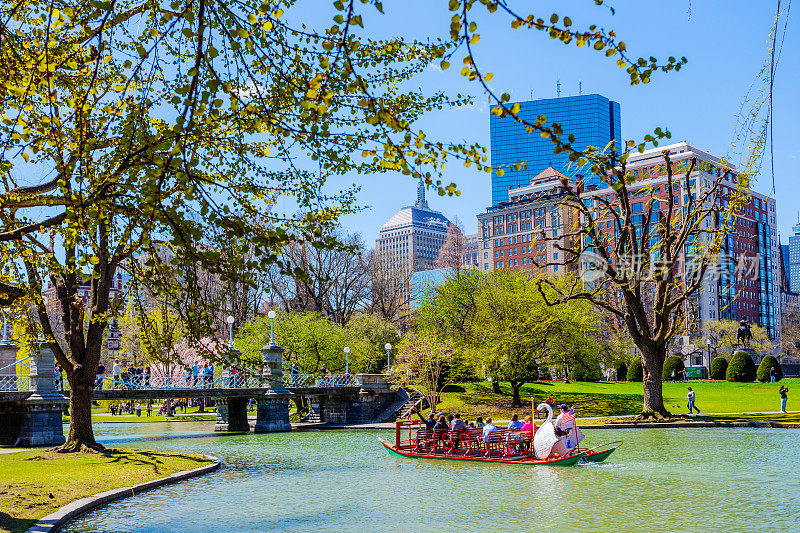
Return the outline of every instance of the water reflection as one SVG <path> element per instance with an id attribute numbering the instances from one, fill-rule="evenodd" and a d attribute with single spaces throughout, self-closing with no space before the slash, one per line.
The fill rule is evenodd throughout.
<path id="1" fill-rule="evenodd" d="M 704 531 L 715 529 L 734 531 L 798 530 L 800 519 L 800 459 L 790 451 L 800 445 L 800 433 L 787 430 L 728 429 L 724 430 L 652 430 L 595 431 L 589 436 L 596 443 L 620 439 L 626 442 L 605 464 L 567 468 L 459 463 L 393 458 L 380 449 L 373 432 L 317 432 L 263 435 L 248 434 L 119 444 L 123 446 L 204 453 L 221 457 L 226 467 L 213 474 L 114 503 L 71 524 L 65 531 L 217 532 L 334 530 L 339 531 L 519 531 L 543 528 L 564 531 Z M 160 432 L 169 436 L 201 434 L 211 427 L 181 422 L 180 427 L 160 428 L 171 424 L 114 424 L 112 428 L 98 428 L 101 440 L 108 442 L 133 431 L 146 438 Z"/>

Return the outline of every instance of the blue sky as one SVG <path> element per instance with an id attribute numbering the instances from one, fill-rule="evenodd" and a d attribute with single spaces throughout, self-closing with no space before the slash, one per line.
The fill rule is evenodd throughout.
<path id="1" fill-rule="evenodd" d="M 621 103 L 622 137 L 638 139 L 660 125 L 672 131 L 672 141 L 684 140 L 718 155 L 728 155 L 738 110 L 767 55 L 768 40 L 776 3 L 763 0 L 692 1 L 684 0 L 634 2 L 614 1 L 615 16 L 606 7 L 595 7 L 593 0 L 564 0 L 560 2 L 515 2 L 520 7 L 534 6 L 533 15 L 547 19 L 552 12 L 570 16 L 576 28 L 594 23 L 614 31 L 625 42 L 631 55 L 660 58 L 687 56 L 689 63 L 680 72 L 655 75 L 649 85 L 629 86 L 627 74 L 601 53 L 551 40 L 542 32 L 510 29 L 510 21 L 505 15 L 479 16 L 480 41 L 476 47 L 482 70 L 494 72 L 493 88 L 518 100 L 556 96 L 556 81 L 561 80 L 562 96 L 577 94 L 580 79 L 584 94 L 596 92 Z M 800 141 L 795 125 L 800 123 L 800 101 L 796 78 L 800 73 L 800 36 L 796 16 L 791 16 L 776 78 L 774 95 L 775 179 L 779 229 L 785 244 L 800 209 L 800 189 L 797 185 Z M 489 143 L 489 108 L 484 94 L 458 74 L 462 52 L 457 52 L 450 70 L 443 72 L 432 69 L 416 79 L 422 89 L 476 95 L 476 104 L 468 109 L 448 110 L 430 114 L 417 124 L 434 139 Z M 371 248 L 380 226 L 399 209 L 414 202 L 416 182 L 399 174 L 345 176 L 331 179 L 331 188 L 357 183 L 362 187 L 358 203 L 367 208 L 342 220 L 344 230 L 360 233 Z M 384 1 L 387 16 L 365 15 L 365 25 L 370 35 L 383 36 L 401 34 L 410 38 L 447 36 L 451 14 L 445 1 L 407 0 L 400 2 Z M 429 204 L 452 219 L 458 216 L 469 233 L 477 230 L 475 215 L 491 204 L 490 176 L 453 163 L 447 167 L 447 179 L 460 185 L 461 197 L 439 197 L 429 191 Z M 754 187 L 762 193 L 773 193 L 767 159 Z M 483 10 L 478 4 L 474 10 L 477 15 Z"/>

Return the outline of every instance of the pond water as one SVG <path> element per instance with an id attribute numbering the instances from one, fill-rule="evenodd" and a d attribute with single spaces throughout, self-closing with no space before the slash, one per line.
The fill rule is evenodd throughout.
<path id="1" fill-rule="evenodd" d="M 566 467 L 476 464 L 393 458 L 380 447 L 375 434 L 392 441 L 393 434 L 383 431 L 325 431 L 256 435 L 210 436 L 208 423 L 99 424 L 97 433 L 104 444 L 216 455 L 225 462 L 221 471 L 113 503 L 69 524 L 65 531 L 209 532 L 282 531 L 520 531 L 536 529 L 559 531 L 796 531 L 800 529 L 800 432 L 775 429 L 639 429 L 590 431 L 585 444 L 591 445 L 621 439 L 625 443 L 604 464 Z M 158 436 L 193 436 L 169 440 L 149 440 Z M 147 442 L 127 442 L 134 438 L 146 438 Z"/>

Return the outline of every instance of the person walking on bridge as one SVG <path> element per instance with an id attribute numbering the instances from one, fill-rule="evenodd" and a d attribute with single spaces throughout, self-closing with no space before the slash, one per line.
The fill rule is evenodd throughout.
<path id="1" fill-rule="evenodd" d="M 115 360 L 112 370 L 112 375 L 114 383 L 114 389 L 118 388 L 118 385 L 122 371 L 118 360 Z"/>
<path id="2" fill-rule="evenodd" d="M 103 387 L 103 376 L 105 373 L 106 369 L 102 362 L 98 362 L 98 368 L 96 372 L 95 388 L 101 390 Z"/>

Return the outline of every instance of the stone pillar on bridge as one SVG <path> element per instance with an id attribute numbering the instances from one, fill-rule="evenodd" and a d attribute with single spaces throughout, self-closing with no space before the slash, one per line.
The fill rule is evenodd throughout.
<path id="1" fill-rule="evenodd" d="M 247 409 L 249 398 L 229 396 L 225 397 L 215 398 L 217 414 L 215 427 L 215 431 L 244 432 L 248 432 L 250 429 L 247 413 Z M 222 366 L 219 380 L 222 380 L 221 388 L 234 388 L 236 385 L 230 382 L 231 373 L 229 365 L 238 364 L 241 359 L 241 352 L 230 346 L 229 361 Z"/>
<path id="2" fill-rule="evenodd" d="M 20 444 L 31 446 L 49 446 L 62 444 L 66 441 L 63 433 L 62 412 L 68 400 L 55 389 L 55 360 L 53 352 L 46 342 L 40 341 L 38 347 L 38 353 L 33 355 L 30 360 L 30 390 L 34 393 L 24 400 L 25 416 L 22 422 L 19 435 Z"/>
<path id="3" fill-rule="evenodd" d="M 305 420 L 309 422 L 318 423 L 344 424 L 353 422 L 350 418 L 349 414 L 352 409 L 352 406 L 359 401 L 352 395 L 314 395 L 308 397 L 309 413 Z M 357 422 L 361 422 L 360 418 Z"/>
<path id="4" fill-rule="evenodd" d="M 282 355 L 283 349 L 272 343 L 262 349 L 262 360 L 264 364 L 264 376 L 268 389 L 255 398 L 257 406 L 257 419 L 254 429 L 255 433 L 290 431 L 291 427 L 289 419 L 289 406 L 291 393 L 284 388 L 283 381 Z"/>
<path id="5" fill-rule="evenodd" d="M 215 431 L 248 432 L 250 427 L 247 415 L 247 406 L 250 399 L 243 397 L 216 398 L 217 419 L 216 420 Z"/>

